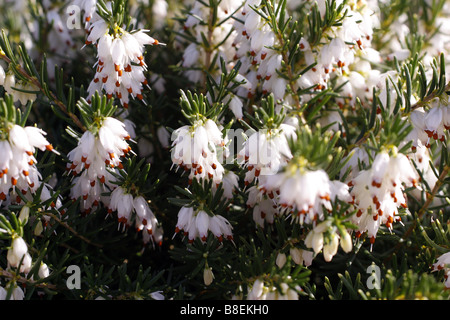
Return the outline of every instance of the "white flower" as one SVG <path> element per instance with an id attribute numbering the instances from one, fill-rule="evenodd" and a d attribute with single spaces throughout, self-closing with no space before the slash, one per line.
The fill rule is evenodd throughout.
<path id="1" fill-rule="evenodd" d="M 124 223 L 122 224 L 127 225 L 131 217 L 131 213 L 133 209 L 133 196 L 127 192 L 121 187 L 116 187 L 111 194 L 111 201 L 109 207 L 112 211 L 117 211 L 119 223 Z"/>
<path id="2" fill-rule="evenodd" d="M 28 273 L 30 271 L 32 262 L 31 257 L 28 252 L 28 248 L 26 243 L 22 237 L 16 236 L 12 241 L 11 246 L 7 253 L 7 259 L 10 266 L 16 268 L 20 266 L 20 272 Z"/>

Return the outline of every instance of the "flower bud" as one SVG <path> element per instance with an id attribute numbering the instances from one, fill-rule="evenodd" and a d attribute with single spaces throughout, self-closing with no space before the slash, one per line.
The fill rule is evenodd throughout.
<path id="1" fill-rule="evenodd" d="M 40 279 L 45 278 L 49 276 L 50 272 L 49 268 L 48 268 L 47 264 L 43 263 L 41 263 L 38 273 Z"/>
<path id="2" fill-rule="evenodd" d="M 303 263 L 303 259 L 301 250 L 297 248 L 291 248 L 290 250 L 290 254 L 292 258 L 292 259 L 295 263 L 300 265 L 301 264 Z"/>
<path id="3" fill-rule="evenodd" d="M 333 257 L 337 252 L 338 247 L 339 243 L 339 237 L 335 234 L 333 233 L 331 236 L 331 241 L 324 245 L 323 250 L 324 259 L 328 262 L 332 260 Z"/>
<path id="4" fill-rule="evenodd" d="M 30 209 L 27 205 L 23 206 L 21 210 L 19 215 L 19 219 L 22 223 L 26 224 L 27 220 L 28 221 Z"/>
<path id="5" fill-rule="evenodd" d="M 205 267 L 203 275 L 205 285 L 208 286 L 213 282 L 214 276 L 212 270 L 213 269 L 209 267 Z"/>
<path id="6" fill-rule="evenodd" d="M 277 266 L 281 269 L 284 265 L 286 262 L 286 254 L 282 253 L 280 253 L 277 255 L 276 262 Z"/>
<path id="7" fill-rule="evenodd" d="M 350 235 L 346 230 L 341 236 L 340 244 L 343 250 L 347 253 L 351 251 L 353 245 L 352 240 Z"/>

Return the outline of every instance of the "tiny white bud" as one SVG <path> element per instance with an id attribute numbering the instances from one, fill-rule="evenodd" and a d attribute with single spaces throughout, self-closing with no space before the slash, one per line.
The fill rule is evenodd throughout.
<path id="1" fill-rule="evenodd" d="M 30 209 L 27 205 L 23 206 L 21 210 L 19 215 L 19 219 L 22 223 L 26 224 L 27 220 L 28 221 Z"/>
<path id="2" fill-rule="evenodd" d="M 203 275 L 204 279 L 204 282 L 206 286 L 208 286 L 213 282 L 214 276 L 212 270 L 213 269 L 209 267 L 205 267 Z"/>
<path id="3" fill-rule="evenodd" d="M 286 262 L 286 254 L 282 253 L 280 253 L 277 255 L 276 262 L 277 266 L 281 269 L 284 265 Z"/>

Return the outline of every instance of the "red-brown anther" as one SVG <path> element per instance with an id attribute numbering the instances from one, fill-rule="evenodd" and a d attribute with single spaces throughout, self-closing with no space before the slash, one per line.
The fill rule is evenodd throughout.
<path id="1" fill-rule="evenodd" d="M 403 208 L 407 208 L 407 204 L 406 203 L 402 203 L 401 205 Z"/>
<path id="2" fill-rule="evenodd" d="M 374 244 L 375 240 L 375 238 L 373 235 L 370 240 L 370 243 L 373 244 Z"/>
<path id="3" fill-rule="evenodd" d="M 15 185 L 17 184 L 17 179 L 16 179 L 13 177 L 11 177 L 11 181 L 12 185 L 16 186 Z"/>
<path id="4" fill-rule="evenodd" d="M 116 87 L 120 87 L 120 82 L 118 81 L 116 81 L 115 85 Z"/>
<path id="5" fill-rule="evenodd" d="M 87 200 L 88 196 L 88 194 L 84 194 L 86 195 L 83 195 L 82 199 L 83 197 L 83 200 Z"/>
<path id="6" fill-rule="evenodd" d="M 109 93 L 107 95 L 108 100 L 109 98 L 110 100 L 113 96 L 113 94 Z"/>
<path id="7" fill-rule="evenodd" d="M 261 60 L 264 60 L 266 58 L 267 54 L 268 53 L 262 53 L 261 56 Z"/>
<path id="8" fill-rule="evenodd" d="M 85 45 L 89 45 L 93 42 L 87 40 L 85 41 Z"/>
<path id="9" fill-rule="evenodd" d="M 120 69 L 120 65 L 114 64 L 115 70 L 115 71 L 119 71 Z"/>
<path id="10" fill-rule="evenodd" d="M 215 170 L 217 167 L 217 166 L 214 162 L 211 167 L 213 167 L 211 168 Z"/>
<path id="11" fill-rule="evenodd" d="M 98 200 L 94 200 L 93 205 L 94 206 L 98 206 L 99 204 Z"/>
<path id="12" fill-rule="evenodd" d="M 29 176 L 29 172 L 25 170 L 22 171 L 24 172 L 22 172 L 24 176 Z"/>
<path id="13" fill-rule="evenodd" d="M 255 169 L 255 177 L 259 177 L 260 173 L 260 169 Z"/>
<path id="14" fill-rule="evenodd" d="M 23 195 L 27 194 L 27 190 L 22 189 L 21 192 Z"/>
<path id="15" fill-rule="evenodd" d="M 208 174 L 208 178 L 211 179 L 213 178 L 213 174 L 209 173 Z"/>
<path id="16" fill-rule="evenodd" d="M 134 92 L 133 91 L 131 87 L 126 90 L 130 93 Z"/>
<path id="17" fill-rule="evenodd" d="M 97 181 L 94 180 L 90 181 L 91 188 L 92 187 L 94 187 L 96 182 Z"/>
<path id="18" fill-rule="evenodd" d="M 139 93 L 139 94 L 136 95 L 136 96 L 139 100 L 143 100 L 143 95 Z"/>
<path id="19" fill-rule="evenodd" d="M 99 178 L 101 183 L 103 183 L 101 184 L 105 183 L 105 177 L 103 176 Z"/>
<path id="20" fill-rule="evenodd" d="M 254 57 L 256 54 L 256 52 L 252 50 L 250 53 L 250 55 Z"/>
<path id="21" fill-rule="evenodd" d="M 372 186 L 379 188 L 381 187 L 381 182 L 377 182 L 374 180 L 372 180 Z"/>
<path id="22" fill-rule="evenodd" d="M 376 221 L 377 221 L 378 217 L 378 216 L 376 213 L 373 217 L 373 220 Z"/>
<path id="23" fill-rule="evenodd" d="M 362 214 L 363 212 L 360 208 L 356 214 L 357 217 L 360 217 Z"/>
<path id="24" fill-rule="evenodd" d="M 265 219 L 266 215 L 266 213 L 265 212 L 261 212 L 260 215 L 262 219 Z"/>
<path id="25" fill-rule="evenodd" d="M 20 196 L 16 196 L 16 201 L 17 203 L 21 203 L 21 201 L 22 201 Z"/>
<path id="26" fill-rule="evenodd" d="M 99 78 L 95 77 L 97 78 L 94 78 L 93 82 L 94 80 L 94 83 L 98 83 L 99 82 Z"/>
<path id="27" fill-rule="evenodd" d="M 202 166 L 199 166 L 197 169 L 197 171 L 200 175 L 203 171 L 203 170 Z"/>
<path id="28" fill-rule="evenodd" d="M 33 183 L 29 183 L 29 187 L 32 188 L 33 188 L 35 184 Z"/>
<path id="29" fill-rule="evenodd" d="M 124 167 L 122 163 L 120 162 L 119 161 L 118 168 L 120 169 L 124 169 Z"/>
<path id="30" fill-rule="evenodd" d="M 85 163 L 84 167 L 86 168 L 84 169 L 89 169 L 90 165 L 90 163 Z"/>
<path id="31" fill-rule="evenodd" d="M 356 42 L 360 50 L 361 48 L 362 50 L 362 42 L 359 38 Z"/>
<path id="32" fill-rule="evenodd" d="M 5 193 L 1 192 L 0 193 L 0 200 L 4 201 L 5 199 L 6 201 L 6 197 Z"/>
<path id="33" fill-rule="evenodd" d="M 358 238 L 360 238 L 361 234 L 361 232 L 360 231 L 356 231 L 355 233 L 355 237 Z"/>
<path id="34" fill-rule="evenodd" d="M 273 192 L 270 192 L 268 195 L 269 198 L 272 199 L 274 198 L 274 196 Z"/>
<path id="35" fill-rule="evenodd" d="M 108 78 L 108 76 L 106 76 L 102 78 L 102 82 L 105 83 L 107 82 Z"/>
<path id="36" fill-rule="evenodd" d="M 266 75 L 265 80 L 268 81 L 271 79 L 271 75 Z"/>
<path id="37" fill-rule="evenodd" d="M 150 235 L 154 234 L 153 233 L 152 229 L 147 229 L 147 233 Z"/>

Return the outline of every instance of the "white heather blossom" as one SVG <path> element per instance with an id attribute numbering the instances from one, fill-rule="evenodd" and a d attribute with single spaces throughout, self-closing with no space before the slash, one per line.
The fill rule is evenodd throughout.
<path id="1" fill-rule="evenodd" d="M 375 158 L 371 168 L 367 170 L 362 170 L 350 183 L 353 187 L 351 191 L 355 206 L 358 211 L 353 217 L 353 221 L 358 227 L 357 236 L 367 231 L 372 243 L 373 243 L 380 225 L 384 224 L 390 229 L 392 229 L 392 222 L 401 220 L 398 214 L 398 207 L 401 206 L 407 208 L 407 204 L 403 188 L 417 185 L 418 175 L 414 169 L 410 161 L 406 156 L 395 151 L 393 156 L 389 155 L 387 151 L 381 151 Z"/>
<path id="2" fill-rule="evenodd" d="M 98 60 L 96 64 L 96 73 L 88 88 L 88 99 L 94 95 L 96 91 L 100 92 L 104 89 L 108 97 L 116 96 L 124 107 L 128 107 L 130 93 L 134 98 L 143 99 L 143 87 L 148 85 L 148 81 L 144 73 L 147 67 L 143 55 L 145 46 L 150 45 L 159 45 L 158 41 L 147 34 L 148 30 L 134 30 L 129 32 L 119 27 L 115 29 L 113 34 L 109 33 L 109 24 L 99 17 L 95 17 L 94 21 L 89 28 L 89 33 L 87 37 L 86 44 L 97 44 Z"/>
<path id="3" fill-rule="evenodd" d="M 7 253 L 7 259 L 9 266 L 14 268 L 18 268 L 20 263 L 20 272 L 28 273 L 31 269 L 32 261 L 30 254 L 28 252 L 28 248 L 26 243 L 22 237 L 17 236 L 13 238 L 10 248 Z"/>
<path id="4" fill-rule="evenodd" d="M 119 186 L 112 191 L 108 210 L 117 212 L 118 222 L 124 226 L 129 227 L 132 220 L 132 215 L 134 212 L 135 227 L 137 231 L 143 231 L 144 244 L 151 240 L 154 243 L 161 244 L 162 238 L 162 230 L 158 224 L 158 222 L 146 199 L 141 196 L 134 197 L 123 188 Z"/>
<path id="5" fill-rule="evenodd" d="M 305 244 L 308 248 L 312 248 L 315 254 L 318 254 L 323 248 L 323 254 L 325 261 L 330 262 L 337 251 L 340 243 L 342 249 L 346 252 L 351 252 L 353 245 L 350 236 L 347 231 L 344 231 L 342 235 L 338 234 L 336 228 L 332 227 L 330 220 L 325 220 L 314 227 L 308 234 L 305 240 Z"/>
<path id="6" fill-rule="evenodd" d="M 209 231 L 221 241 L 225 238 L 229 240 L 233 240 L 232 227 L 227 219 L 220 215 L 210 215 L 202 210 L 194 210 L 194 208 L 183 206 L 178 213 L 178 220 L 176 225 L 175 234 L 176 234 L 183 230 L 184 235 L 188 237 L 189 242 L 193 242 L 195 238 L 199 238 L 205 242 Z"/>
<path id="7" fill-rule="evenodd" d="M 129 134 L 125 129 L 125 125 L 121 121 L 107 116 L 102 122 L 96 135 L 88 130 L 83 134 L 76 147 L 67 154 L 70 161 L 67 165 L 66 170 L 74 175 L 74 185 L 71 190 L 71 196 L 73 200 L 82 197 L 81 205 L 83 210 L 88 211 L 93 207 L 96 206 L 102 201 L 101 194 L 107 191 L 107 187 L 112 187 L 110 182 L 113 178 L 108 169 L 112 169 L 116 167 L 121 168 L 122 164 L 120 158 L 128 153 L 131 149 L 127 142 L 130 138 Z"/>
<path id="8" fill-rule="evenodd" d="M 267 193 L 278 194 L 277 200 L 281 207 L 293 210 L 297 210 L 297 217 L 300 223 L 306 222 L 309 223 L 317 219 L 323 220 L 324 216 L 322 206 L 331 211 L 331 201 L 338 199 L 345 201 L 350 201 L 350 197 L 347 185 L 339 181 L 331 181 L 325 171 L 321 170 L 312 171 L 296 169 L 291 169 L 288 167 L 285 171 L 267 177 L 259 187 Z"/>
<path id="9" fill-rule="evenodd" d="M 224 169 L 220 153 L 220 149 L 226 145 L 226 140 L 222 138 L 222 134 L 219 128 L 214 121 L 209 119 L 205 121 L 197 120 L 192 126 L 186 125 L 174 131 L 172 135 L 172 145 L 171 156 L 173 164 L 189 172 L 189 179 L 212 179 L 214 184 L 218 185 L 223 181 Z"/>
<path id="10" fill-rule="evenodd" d="M 40 185 L 41 181 L 41 177 L 36 166 L 37 161 L 34 155 L 37 149 L 43 151 L 48 150 L 52 151 L 53 147 L 45 138 L 46 133 L 41 129 L 34 127 L 24 127 L 14 124 L 15 125 L 8 124 L 4 130 L 7 134 L 7 139 L 0 141 L 0 203 L 7 199 L 11 188 L 18 187 L 25 195 L 29 190 L 34 193 Z"/>
<path id="11" fill-rule="evenodd" d="M 275 129 L 268 129 L 260 130 L 252 134 L 244 143 L 243 147 L 237 156 L 241 159 L 245 161 L 248 170 L 245 177 L 245 183 L 248 184 L 261 175 L 268 175 L 276 173 L 292 158 L 292 155 L 288 143 L 288 139 L 296 139 L 295 127 L 289 124 L 281 124 L 279 128 Z"/>

